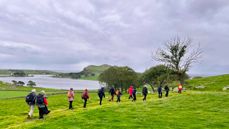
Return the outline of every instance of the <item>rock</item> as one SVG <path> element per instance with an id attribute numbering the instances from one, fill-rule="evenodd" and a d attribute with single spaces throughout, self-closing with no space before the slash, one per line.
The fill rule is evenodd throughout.
<path id="1" fill-rule="evenodd" d="M 204 86 L 197 86 L 194 88 L 199 89 L 204 89 L 206 87 Z"/>
<path id="2" fill-rule="evenodd" d="M 225 86 L 223 89 L 223 91 L 229 90 L 229 86 Z"/>

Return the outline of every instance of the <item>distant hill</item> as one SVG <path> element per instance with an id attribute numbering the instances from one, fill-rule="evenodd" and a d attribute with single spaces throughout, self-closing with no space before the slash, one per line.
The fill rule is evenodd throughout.
<path id="1" fill-rule="evenodd" d="M 204 77 L 199 77 L 191 79 L 187 81 L 188 83 L 189 88 L 193 89 L 197 89 L 196 87 L 200 87 L 204 86 L 205 88 L 202 89 L 203 90 L 207 90 L 222 91 L 223 88 L 227 86 L 229 86 L 229 74 L 225 74 L 225 75 L 214 76 Z M 201 87 L 200 89 L 197 90 L 201 90 Z"/>
<path id="2" fill-rule="evenodd" d="M 27 75 L 33 75 L 37 74 L 42 75 L 53 75 L 57 74 L 57 72 L 46 70 L 26 70 L 12 69 L 0 69 L 0 76 L 11 76 L 15 73 L 18 72 L 22 72 L 26 74 Z"/>
<path id="3" fill-rule="evenodd" d="M 98 66 L 94 65 L 92 65 L 85 67 L 81 72 L 75 73 L 77 72 L 65 73 L 60 73 L 56 75 L 56 77 L 65 78 L 79 79 L 90 80 L 98 80 L 98 76 L 104 71 L 111 67 L 110 65 L 105 64 L 103 65 Z"/>

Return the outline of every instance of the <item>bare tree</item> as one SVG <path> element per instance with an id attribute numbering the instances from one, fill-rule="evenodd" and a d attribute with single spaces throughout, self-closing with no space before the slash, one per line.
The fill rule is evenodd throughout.
<path id="1" fill-rule="evenodd" d="M 164 49 L 158 49 L 157 52 L 153 55 L 153 59 L 155 60 L 163 63 L 173 70 L 174 70 L 177 75 L 178 81 L 183 85 L 187 74 L 186 73 L 190 68 L 192 64 L 198 61 L 198 59 L 200 59 L 202 52 L 199 45 L 198 47 L 194 49 L 192 46 L 192 42 L 191 39 L 187 38 L 188 39 L 180 39 L 179 37 L 175 37 L 175 38 L 167 42 Z"/>

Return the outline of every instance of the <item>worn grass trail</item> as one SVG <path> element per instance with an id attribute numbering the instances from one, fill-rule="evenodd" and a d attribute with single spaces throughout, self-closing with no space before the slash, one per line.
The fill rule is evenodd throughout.
<path id="1" fill-rule="evenodd" d="M 7 128 L 24 129 L 28 128 L 37 129 L 95 129 L 115 129 L 119 128 L 130 129 L 134 128 L 143 129 L 157 129 L 161 128 L 166 129 L 206 129 L 229 129 L 229 94 L 224 92 L 187 92 L 182 94 L 172 93 L 169 98 L 158 99 L 156 95 L 149 95 L 147 102 L 142 102 L 142 98 L 139 94 L 136 102 L 132 102 L 129 100 L 127 95 L 122 96 L 122 102 L 119 104 L 115 102 L 109 102 L 107 98 L 103 101 L 103 106 L 98 105 L 98 96 L 94 93 L 90 94 L 91 98 L 88 103 L 87 109 L 82 109 L 83 103 L 78 93 L 74 102 L 74 110 L 68 110 L 68 104 L 66 99 L 66 95 L 59 95 L 49 96 L 49 108 L 53 111 L 43 120 L 38 120 L 38 114 L 36 109 L 35 115 L 35 119 L 27 121 L 26 116 L 28 109 L 23 99 L 1 100 L 0 104 L 4 105 L 0 110 L 0 128 Z"/>

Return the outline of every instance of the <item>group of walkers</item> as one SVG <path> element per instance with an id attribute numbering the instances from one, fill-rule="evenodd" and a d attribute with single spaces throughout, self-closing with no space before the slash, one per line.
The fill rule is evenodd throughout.
<path id="1" fill-rule="evenodd" d="M 32 118 L 35 106 L 36 105 L 37 105 L 39 112 L 39 119 L 43 119 L 44 117 L 44 115 L 46 115 L 50 113 L 50 110 L 48 110 L 48 104 L 47 97 L 45 93 L 45 91 L 41 91 L 38 95 L 36 95 L 36 91 L 37 90 L 33 89 L 30 94 L 29 93 L 26 97 L 26 101 L 30 108 L 30 110 L 28 114 L 28 118 Z M 110 101 L 114 101 L 114 97 L 116 94 L 117 98 L 116 102 L 121 102 L 121 98 L 122 94 L 121 89 L 117 88 L 116 90 L 113 86 L 109 90 L 111 97 L 109 100 Z M 133 102 L 137 100 L 137 95 L 136 97 L 137 91 L 138 90 L 131 85 L 128 89 L 127 91 L 129 95 L 129 99 L 132 99 Z M 68 99 L 69 103 L 69 109 L 73 109 L 73 103 L 75 95 L 73 88 L 70 88 L 70 89 L 67 94 Z M 89 98 L 89 94 L 87 89 L 85 89 L 82 93 L 81 97 L 84 101 L 83 107 L 86 108 L 87 102 L 87 101 Z M 99 104 L 102 105 L 102 101 L 104 97 L 105 99 L 105 91 L 104 87 L 103 87 L 98 90 Z M 147 86 L 144 86 L 142 89 L 143 101 L 147 101 L 146 100 L 148 94 L 148 90 Z M 158 97 L 161 98 L 162 98 L 162 93 L 163 89 L 162 86 L 159 86 L 157 90 L 158 92 Z M 165 96 L 168 97 L 169 93 L 169 88 L 167 84 L 164 88 L 165 92 Z M 178 93 L 181 93 L 182 89 L 182 85 L 179 85 L 178 88 Z"/>
<path id="2" fill-rule="evenodd" d="M 46 92 L 42 90 L 38 95 L 36 95 L 36 91 L 37 90 L 33 89 L 30 94 L 29 93 L 26 97 L 26 101 L 30 108 L 30 110 L 28 114 L 28 118 L 32 118 L 33 116 L 34 110 L 36 105 L 37 105 L 39 112 L 39 119 L 43 119 L 44 117 L 44 115 L 46 115 L 50 113 L 50 110 L 48 110 L 48 104 L 47 97 L 45 93 Z"/>

